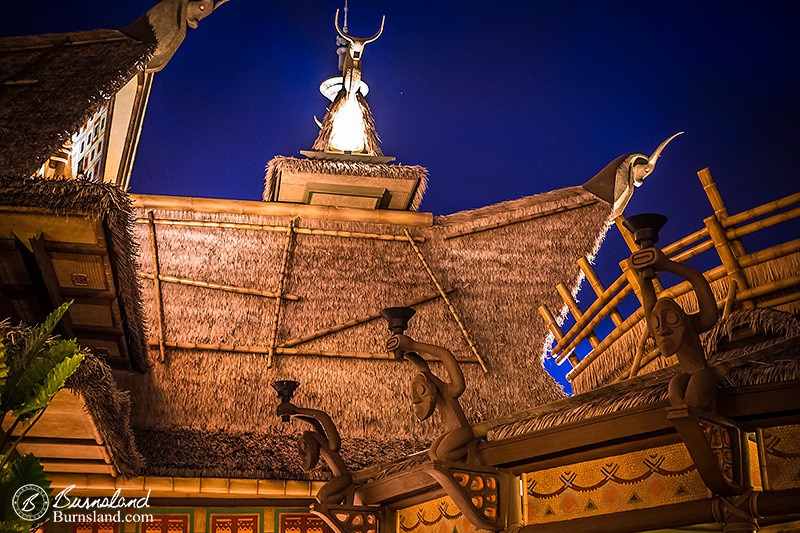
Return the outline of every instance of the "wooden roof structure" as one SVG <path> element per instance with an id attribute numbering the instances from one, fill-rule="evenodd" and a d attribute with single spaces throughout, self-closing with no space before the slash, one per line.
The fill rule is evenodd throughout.
<path id="1" fill-rule="evenodd" d="M 118 30 L 93 30 L 80 32 L 19 37 L 7 37 L 0 39 L 0 157 L 0 176 L 28 178 L 54 153 L 103 105 L 138 73 L 143 73 L 156 45 L 140 41 L 127 36 Z"/>
<path id="2" fill-rule="evenodd" d="M 462 403 L 474 422 L 562 398 L 563 391 L 538 363 L 548 328 L 529 304 L 533 294 L 546 298 L 548 283 L 568 272 L 578 281 L 577 257 L 594 253 L 607 228 L 610 207 L 579 186 L 442 217 L 413 212 L 164 197 L 134 196 L 145 314 L 150 325 L 150 374 L 120 376 L 121 386 L 132 393 L 132 424 L 142 440 L 150 475 L 237 474 L 270 478 L 302 478 L 296 461 L 275 447 L 295 434 L 274 416 L 275 394 L 268 385 L 276 379 L 297 379 L 303 382 L 297 396 L 330 413 L 341 429 L 344 458 L 356 468 L 384 458 L 401 456 L 425 448 L 435 435 L 437 423 L 415 423 L 406 391 L 413 371 L 388 357 L 384 346 L 388 333 L 379 309 L 393 305 L 412 305 L 418 310 L 409 334 L 447 346 L 462 363 L 470 388 Z M 218 463 L 202 460 L 209 448 L 223 449 L 228 458 Z M 251 457 L 256 450 L 260 460 L 236 467 L 237 457 Z M 174 454 L 166 451 L 178 442 L 195 444 Z"/>

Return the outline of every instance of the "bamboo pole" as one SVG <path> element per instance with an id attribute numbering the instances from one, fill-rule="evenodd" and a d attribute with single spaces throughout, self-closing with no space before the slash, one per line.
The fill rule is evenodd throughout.
<path id="1" fill-rule="evenodd" d="M 201 221 L 168 219 L 155 219 L 156 224 L 173 226 L 218 228 L 229 229 L 251 230 L 282 233 L 287 231 L 287 226 L 279 225 L 268 225 L 228 222 Z M 405 242 L 407 238 L 402 235 L 398 235 L 337 230 L 330 230 L 311 228 L 301 228 L 295 227 L 294 233 L 312 235 L 380 240 Z M 148 223 L 147 219 L 137 218 L 136 223 Z M 425 238 L 417 237 L 416 242 L 425 242 Z"/>
<path id="2" fill-rule="evenodd" d="M 572 380 L 581 373 L 612 344 L 624 334 L 635 326 L 644 316 L 644 310 L 641 306 L 638 310 L 631 315 L 617 328 L 610 333 L 607 337 L 603 339 L 599 345 L 582 359 L 579 364 L 568 373 L 566 377 L 568 380 Z M 688 281 L 684 281 L 663 291 L 658 297 L 677 297 L 687 293 L 693 289 Z M 720 265 L 708 271 L 704 274 L 711 283 L 726 276 L 726 272 L 724 267 Z M 580 334 L 575 340 L 579 339 L 578 344 L 582 340 Z"/>
<path id="3" fill-rule="evenodd" d="M 557 322 L 549 309 L 546 305 L 540 305 L 538 310 L 557 342 L 563 338 L 563 334 Z M 573 351 L 567 355 L 567 359 L 571 366 L 575 366 L 579 361 L 576 354 Z"/>
<path id="4" fill-rule="evenodd" d="M 734 227 L 727 230 L 726 234 L 729 239 L 737 239 L 741 237 L 778 224 L 787 221 L 800 217 L 800 207 L 777 214 L 772 216 L 737 228 Z"/>
<path id="5" fill-rule="evenodd" d="M 788 255 L 800 251 L 800 239 L 795 239 L 766 249 L 755 252 L 739 257 L 739 263 L 742 268 L 746 268 Z"/>
<path id="6" fill-rule="evenodd" d="M 575 204 L 557 207 L 552 209 L 519 217 L 513 218 L 499 222 L 455 232 L 451 234 L 445 235 L 444 239 L 448 239 L 460 237 L 490 230 L 497 229 L 514 224 L 526 222 L 536 219 L 596 204 L 598 200 L 590 199 Z"/>
<path id="7" fill-rule="evenodd" d="M 722 318 L 727 317 L 731 312 L 735 303 L 737 295 L 737 281 L 731 278 L 729 281 L 729 286 L 723 309 Z"/>
<path id="8" fill-rule="evenodd" d="M 722 263 L 726 270 L 729 277 L 736 280 L 738 288 L 745 290 L 750 287 L 740 265 L 735 251 L 730 241 L 728 241 L 725 231 L 716 215 L 705 218 L 704 222 L 709 231 L 709 234 Z M 742 305 L 746 308 L 750 308 L 755 307 L 753 303 L 745 300 Z"/>
<path id="9" fill-rule="evenodd" d="M 800 285 L 800 276 L 792 276 L 792 277 L 776 280 L 747 290 L 737 294 L 737 298 L 746 299 L 759 297 L 770 293 Z"/>
<path id="10" fill-rule="evenodd" d="M 556 284 L 556 289 L 561 298 L 576 321 L 580 319 L 583 314 L 568 289 L 563 283 Z M 592 347 L 594 347 L 599 343 L 599 339 L 593 331 L 588 337 L 588 339 Z"/>
<path id="11" fill-rule="evenodd" d="M 649 329 L 646 327 L 644 327 L 638 343 L 637 342 L 637 347 L 633 361 L 630 369 L 629 378 L 635 377 L 638 373 L 644 353 L 644 349 L 646 344 L 647 339 L 649 336 Z"/>
<path id="12" fill-rule="evenodd" d="M 714 211 L 714 215 L 724 228 L 727 223 L 728 213 L 718 189 L 714 181 L 709 168 L 705 168 L 697 173 L 703 186 L 705 192 Z M 735 240 L 730 242 L 730 246 L 735 255 L 744 255 L 745 251 L 741 241 Z"/>
<path id="13" fill-rule="evenodd" d="M 154 282 L 154 288 L 155 300 L 157 311 L 157 325 L 158 337 L 159 359 L 162 364 L 165 360 L 165 343 L 164 320 L 164 310 L 161 290 L 160 275 L 160 271 L 154 214 L 152 210 L 148 212 L 150 235 L 150 239 L 154 274 L 153 278 Z"/>
<path id="14" fill-rule="evenodd" d="M 166 341 L 165 345 L 171 348 L 189 350 L 225 352 L 262 355 L 268 354 L 271 348 L 267 346 L 245 345 L 240 345 L 220 343 L 198 343 L 186 341 Z M 337 358 L 349 358 L 383 360 L 394 360 L 393 356 L 385 352 L 367 352 L 320 350 L 313 350 L 275 347 L 274 353 L 278 355 L 313 356 Z M 476 360 L 471 359 L 459 358 L 458 363 L 479 364 Z M 440 363 L 438 359 L 425 356 L 425 360 L 429 362 Z M 149 342 L 150 346 L 157 346 L 158 342 Z"/>
<path id="15" fill-rule="evenodd" d="M 607 316 L 611 309 L 616 308 L 622 300 L 630 294 L 633 290 L 631 286 L 627 285 L 603 307 L 597 315 L 588 322 L 568 345 L 564 348 L 562 352 L 557 355 L 556 360 L 559 363 L 564 360 L 565 354 L 576 349 L 579 344 L 588 337 L 589 333 Z M 627 319 L 616 329 L 612 331 L 612 335 L 626 324 Z M 603 345 L 604 340 L 598 346 L 598 348 Z M 588 311 L 583 315 L 588 316 Z"/>
<path id="16" fill-rule="evenodd" d="M 381 318 L 380 312 L 363 316 L 329 327 L 319 329 L 307 335 L 291 339 L 283 342 L 276 348 L 287 348 L 296 346 L 340 331 Z M 441 297 L 438 291 L 423 298 L 403 304 L 404 307 L 413 307 Z M 451 288 L 444 291 L 449 294 L 453 292 L 457 289 Z"/>
<path id="17" fill-rule="evenodd" d="M 727 228 L 737 225 L 742 222 L 753 219 L 758 217 L 795 204 L 800 202 L 800 193 L 795 193 L 772 202 L 767 203 L 752 209 L 728 217 L 723 225 Z"/>
<path id="18" fill-rule="evenodd" d="M 427 261 L 408 230 L 405 227 L 403 230 L 407 239 L 428 275 L 436 287 L 447 306 L 450 313 L 456 322 L 463 337 L 468 344 L 471 350 L 480 364 L 484 372 L 488 373 L 488 368 L 473 342 L 452 303 L 430 267 Z"/>
<path id="19" fill-rule="evenodd" d="M 712 240 L 709 239 L 698 244 L 692 247 L 687 249 L 682 252 L 670 257 L 673 261 L 679 262 L 683 262 L 687 260 L 713 248 L 714 244 Z"/>
<path id="20" fill-rule="evenodd" d="M 282 305 L 282 296 L 290 249 L 293 241 L 295 220 L 292 218 L 286 231 L 286 234 L 276 288 L 276 292 L 277 296 L 275 297 L 273 321 L 269 339 L 269 344 L 270 348 L 267 355 L 267 368 L 272 367 L 277 341 L 277 333 L 280 317 Z"/>
<path id="21" fill-rule="evenodd" d="M 704 226 L 703 228 L 692 233 L 666 246 L 664 246 L 662 250 L 666 256 L 671 256 L 683 248 L 691 244 L 693 244 L 708 236 L 708 230 Z"/>
<path id="22" fill-rule="evenodd" d="M 596 273 L 593 269 L 587 257 L 583 257 L 578 260 L 578 264 L 586 279 L 598 298 L 601 297 L 605 290 Z M 609 315 L 615 326 L 619 326 L 622 323 L 623 319 L 620 313 L 615 308 Z"/>
<path id="23" fill-rule="evenodd" d="M 588 309 L 584 312 L 582 320 L 575 323 L 553 349 L 553 353 L 561 352 L 569 343 L 570 339 L 577 335 L 589 325 L 591 317 L 600 311 L 606 308 L 612 298 L 618 291 L 623 290 L 626 297 L 633 289 L 626 283 L 626 279 L 623 273 L 610 285 L 596 301 L 592 303 Z M 591 326 L 596 326 L 599 321 Z M 616 308 L 616 304 L 611 307 Z"/>
<path id="24" fill-rule="evenodd" d="M 761 308 L 777 307 L 778 306 L 787 304 L 795 301 L 800 300 L 800 292 L 796 292 L 777 297 L 770 300 L 758 303 L 757 306 Z"/>
<path id="25" fill-rule="evenodd" d="M 194 286 L 240 294 L 262 296 L 271 298 L 280 297 L 286 300 L 298 301 L 301 297 L 291 294 L 278 294 L 273 291 L 268 291 L 257 289 L 249 288 L 220 284 L 164 275 L 159 275 L 160 282 L 179 284 L 189 286 Z M 154 274 L 143 272 L 137 272 L 139 277 L 150 279 L 154 279 Z"/>

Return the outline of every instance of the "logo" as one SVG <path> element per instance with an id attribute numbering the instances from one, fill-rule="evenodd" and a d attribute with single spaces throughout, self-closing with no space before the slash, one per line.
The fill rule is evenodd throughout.
<path id="1" fill-rule="evenodd" d="M 21 519 L 33 522 L 37 521 L 45 515 L 49 507 L 49 500 L 47 492 L 36 484 L 28 484 L 20 487 L 14 494 L 12 500 L 12 506 L 14 511 Z"/>

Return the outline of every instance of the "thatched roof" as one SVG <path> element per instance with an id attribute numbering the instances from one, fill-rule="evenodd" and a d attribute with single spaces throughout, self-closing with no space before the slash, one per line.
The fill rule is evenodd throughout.
<path id="1" fill-rule="evenodd" d="M 416 245 L 443 287 L 456 289 L 449 297 L 476 348 L 488 364 L 487 374 L 475 362 L 462 364 L 469 389 L 461 399 L 468 417 L 476 422 L 563 398 L 563 392 L 538 361 L 548 331 L 532 302 L 556 303 L 550 287 L 558 281 L 578 282 L 577 258 L 593 253 L 608 226 L 610 207 L 578 186 L 436 219 L 432 226 L 422 227 L 302 217 L 295 221 L 297 232 L 282 269 L 286 232 L 270 226 L 287 227 L 289 217 L 154 209 L 161 275 L 262 290 L 276 290 L 281 270 L 285 272 L 284 292 L 299 296 L 299 301 L 283 301 L 276 344 L 377 312 L 385 306 L 406 304 L 436 294 L 436 288 L 404 234 L 405 229 L 421 242 Z M 152 373 L 141 376 L 120 376 L 122 386 L 133 393 L 132 422 L 138 434 L 149 436 L 143 449 L 152 466 L 164 472 L 205 472 L 210 467 L 193 458 L 201 454 L 168 452 L 189 431 L 205 435 L 194 443 L 222 439 L 234 460 L 255 442 L 266 448 L 274 439 L 296 434 L 300 424 L 283 425 L 274 414 L 277 398 L 269 383 L 278 379 L 298 379 L 302 384 L 295 397 L 296 404 L 327 410 L 337 423 L 344 440 L 345 456 L 354 466 L 383 461 L 426 448 L 440 430 L 439 420 L 418 423 L 410 412 L 409 385 L 415 372 L 409 364 L 385 359 L 363 360 L 366 354 L 385 356 L 386 324 L 374 319 L 304 343 L 290 344 L 296 354 L 275 354 L 273 368 L 268 368 L 265 353 L 271 340 L 275 298 L 162 282 L 165 340 L 190 348 L 167 348 L 165 363 L 157 362 L 159 351 L 151 346 Z M 464 361 L 476 359 L 441 297 L 419 305 L 408 333 L 420 341 L 442 344 Z M 298 465 L 281 456 L 253 470 L 294 476 Z M 158 317 L 151 283 L 142 289 L 153 342 Z M 150 243 L 148 224 L 138 224 L 135 236 L 140 243 Z M 153 273 L 151 253 L 140 256 L 144 272 Z M 354 358 L 300 354 L 348 351 Z M 241 353 L 233 346 L 261 347 L 261 353 Z M 137 208 L 136 215 L 144 220 L 148 212 Z M 363 452 L 358 460 L 346 450 Z M 169 464 L 159 466 L 160 457 L 167 457 Z"/>
<path id="2" fill-rule="evenodd" d="M 282 172 L 360 176 L 419 181 L 408 209 L 414 211 L 418 210 L 427 187 L 427 169 L 417 165 L 412 166 L 393 164 L 369 163 L 357 161 L 338 161 L 305 159 L 283 156 L 276 156 L 269 161 L 265 177 L 265 185 L 263 196 L 263 201 L 276 201 L 278 177 Z"/>
<path id="3" fill-rule="evenodd" d="M 93 218 L 101 221 L 105 230 L 109 255 L 113 268 L 116 292 L 120 305 L 121 324 L 125 332 L 130 367 L 140 372 L 146 371 L 148 367 L 138 281 L 136 276 L 138 244 L 132 240 L 131 225 L 131 204 L 129 196 L 114 185 L 72 180 L 52 180 L 0 178 L 0 205 L 27 208 L 41 208 L 56 216 Z"/>
<path id="4" fill-rule="evenodd" d="M 800 321 L 793 314 L 769 309 L 737 311 L 719 323 L 705 338 L 706 349 L 722 346 L 721 342 L 737 327 L 747 325 L 770 336 L 769 340 L 753 343 L 729 350 L 713 352 L 709 359 L 712 364 L 721 364 L 728 369 L 719 386 L 724 389 L 748 385 L 774 383 L 800 379 Z M 599 388 L 513 416 L 511 420 L 505 418 L 492 425 L 486 437 L 490 440 L 499 440 L 537 431 L 560 425 L 602 416 L 611 413 L 666 400 L 669 380 L 678 372 L 677 367 L 673 366 Z"/>
<path id="5" fill-rule="evenodd" d="M 29 177 L 95 112 L 138 72 L 143 71 L 155 45 L 137 41 L 115 30 L 95 30 L 73 33 L 40 35 L 27 37 L 9 37 L 0 39 L 0 176 Z"/>
<path id="6" fill-rule="evenodd" d="M 647 323 L 643 320 L 624 334 L 605 351 L 583 372 L 572 381 L 573 391 L 577 394 L 608 384 L 620 375 L 629 372 L 638 345 Z M 742 269 L 750 286 L 760 286 L 789 277 L 793 273 L 800 272 L 800 253 L 795 253 Z M 710 283 L 717 301 L 724 301 L 729 286 L 726 278 Z M 689 313 L 697 312 L 697 301 L 694 292 L 675 298 Z M 646 373 L 670 366 L 671 363 L 662 357 L 658 357 L 641 369 L 639 373 Z M 796 314 L 800 313 L 800 300 L 778 306 L 778 310 Z M 646 342 L 644 354 L 650 352 L 655 346 L 651 336 Z M 706 340 L 715 338 L 711 331 L 702 335 Z M 751 314 L 751 317 L 759 316 Z M 771 294 L 770 298 L 776 296 Z"/>
<path id="7" fill-rule="evenodd" d="M 90 354 L 84 360 L 76 372 L 67 381 L 66 386 L 83 397 L 88 413 L 92 418 L 103 441 L 110 449 L 111 461 L 117 472 L 128 478 L 141 474 L 144 463 L 142 456 L 137 448 L 130 422 L 130 398 L 128 393 L 120 391 L 109 367 L 97 357 Z"/>

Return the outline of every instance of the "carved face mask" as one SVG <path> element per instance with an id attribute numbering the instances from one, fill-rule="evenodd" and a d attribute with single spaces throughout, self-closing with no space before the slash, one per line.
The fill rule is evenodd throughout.
<path id="1" fill-rule="evenodd" d="M 419 420 L 424 420 L 431 416 L 435 408 L 436 400 L 436 388 L 424 374 L 418 374 L 411 383 L 412 409 Z"/>
<path id="2" fill-rule="evenodd" d="M 305 431 L 297 441 L 297 448 L 302 464 L 303 471 L 308 471 L 315 467 L 319 461 L 320 451 L 319 444 L 313 436 L 311 432 Z"/>
<path id="3" fill-rule="evenodd" d="M 683 339 L 686 332 L 686 322 L 687 318 L 684 312 L 676 302 L 669 298 L 662 298 L 657 301 L 649 318 L 649 324 L 650 330 L 654 338 L 656 345 L 665 357 L 671 356 L 677 353 L 683 342 Z"/>

